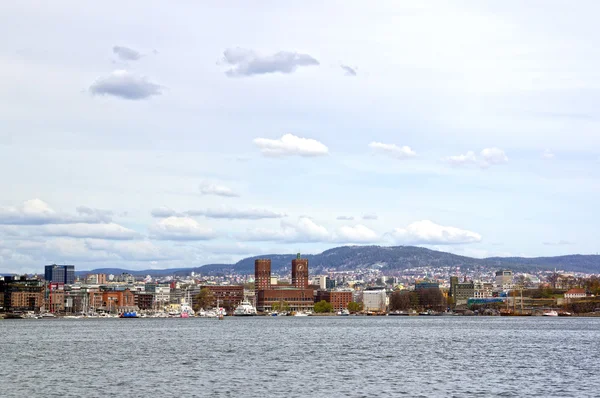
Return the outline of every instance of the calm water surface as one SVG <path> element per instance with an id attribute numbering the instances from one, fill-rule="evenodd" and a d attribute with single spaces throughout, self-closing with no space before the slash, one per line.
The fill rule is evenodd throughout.
<path id="1" fill-rule="evenodd" d="M 383 318 L 357 317 L 261 318 L 227 318 L 223 321 L 208 319 L 84 319 L 0 320 L 0 396 L 88 397 L 107 396 L 150 397 L 172 396 L 257 397 L 311 397 L 430 396 L 577 397 L 600 396 L 600 318 L 557 318 L 389 317 Z"/>

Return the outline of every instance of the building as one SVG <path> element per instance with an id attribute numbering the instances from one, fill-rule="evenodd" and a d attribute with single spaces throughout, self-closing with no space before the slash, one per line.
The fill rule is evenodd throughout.
<path id="1" fill-rule="evenodd" d="M 143 292 L 138 292 L 134 293 L 134 305 L 135 305 L 141 310 L 150 310 L 154 308 L 154 295 L 153 293 Z"/>
<path id="2" fill-rule="evenodd" d="M 579 288 L 569 289 L 564 295 L 564 298 L 566 302 L 568 302 L 579 299 L 584 298 L 587 296 L 585 289 Z"/>
<path id="3" fill-rule="evenodd" d="M 474 287 L 473 298 L 489 298 L 493 296 L 493 285 L 492 283 L 480 282 L 474 282 Z"/>
<path id="4" fill-rule="evenodd" d="M 233 310 L 244 300 L 244 287 L 241 285 L 204 285 L 200 288 L 210 290 L 213 296 L 213 300 L 211 304 L 212 307 L 222 307 L 229 311 Z"/>
<path id="5" fill-rule="evenodd" d="M 45 265 L 45 279 L 47 282 L 51 282 L 67 284 L 73 284 L 75 281 L 75 271 L 73 265 L 58 265 L 55 264 L 51 265 Z"/>
<path id="6" fill-rule="evenodd" d="M 334 289 L 336 286 L 336 280 L 328 277 L 326 279 L 326 289 Z"/>
<path id="7" fill-rule="evenodd" d="M 510 270 L 501 270 L 496 272 L 496 286 L 500 289 L 511 289 L 513 286 L 513 272 Z"/>
<path id="8" fill-rule="evenodd" d="M 473 298 L 475 293 L 475 287 L 473 281 L 469 282 L 456 283 L 453 287 L 452 296 L 454 299 L 454 305 L 466 305 L 469 298 Z"/>
<path id="9" fill-rule="evenodd" d="M 25 276 L 21 277 L 15 277 L 7 276 L 0 280 L 0 311 L 39 311 L 44 304 L 44 285 L 41 280 L 33 279 L 29 279 Z"/>
<path id="10" fill-rule="evenodd" d="M 125 308 L 128 310 L 135 307 L 135 298 L 133 293 L 128 289 L 123 290 L 108 290 L 92 292 L 89 293 L 90 297 L 90 303 L 94 303 L 94 307 L 97 310 L 113 313 L 118 312 L 122 312 L 121 309 Z"/>
<path id="11" fill-rule="evenodd" d="M 257 292 L 257 310 L 263 312 L 272 311 L 275 303 L 278 305 L 285 303 L 290 311 L 311 311 L 314 307 L 314 290 L 310 289 L 299 289 L 291 287 L 283 287 L 281 288 L 266 290 L 261 290 Z"/>
<path id="12" fill-rule="evenodd" d="M 88 284 L 92 284 L 105 285 L 106 283 L 106 274 L 88 274 L 85 279 L 86 283 Z"/>
<path id="13" fill-rule="evenodd" d="M 455 287 L 459 282 L 459 278 L 456 276 L 451 276 L 450 279 L 450 288 L 448 292 L 448 296 L 450 297 L 454 297 L 454 293 Z"/>
<path id="14" fill-rule="evenodd" d="M 287 305 L 290 311 L 311 311 L 314 307 L 314 289 L 310 288 L 309 283 L 308 260 L 300 258 L 300 253 L 297 258 L 292 260 L 292 285 L 271 285 L 271 261 L 268 259 L 259 259 L 255 260 L 255 293 L 257 310 L 262 312 L 267 311 L 272 311 L 275 306 Z"/>
<path id="15" fill-rule="evenodd" d="M 271 259 L 256 259 L 255 262 L 255 291 L 271 289 Z"/>
<path id="16" fill-rule="evenodd" d="M 299 252 L 296 259 L 292 260 L 292 284 L 295 288 L 300 289 L 304 289 L 308 288 L 308 259 L 302 259 Z"/>
<path id="17" fill-rule="evenodd" d="M 341 291 L 332 291 L 318 290 L 316 296 L 315 303 L 324 300 L 332 305 L 333 309 L 336 311 L 340 311 L 347 308 L 349 303 L 353 301 L 353 290 Z"/>
<path id="18" fill-rule="evenodd" d="M 378 289 L 376 290 L 365 290 L 362 295 L 363 307 L 365 311 L 370 312 L 386 312 L 386 305 L 387 297 L 385 289 Z"/>

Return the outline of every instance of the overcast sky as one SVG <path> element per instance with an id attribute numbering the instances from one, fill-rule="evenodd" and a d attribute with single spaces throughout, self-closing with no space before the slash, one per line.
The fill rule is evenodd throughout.
<path id="1" fill-rule="evenodd" d="M 574 253 L 594 253 L 598 250 L 600 181 L 600 29 L 597 23 L 600 3 L 553 1 L 378 1 L 376 7 L 363 1 L 245 1 L 221 3 L 148 1 L 54 2 L 19 0 L 0 3 L 0 272 L 42 272 L 44 264 L 67 263 L 82 269 L 114 266 L 135 269 L 189 266 L 236 261 L 246 256 L 270 253 L 314 253 L 345 244 L 418 245 L 470 256 L 544 256 Z"/>

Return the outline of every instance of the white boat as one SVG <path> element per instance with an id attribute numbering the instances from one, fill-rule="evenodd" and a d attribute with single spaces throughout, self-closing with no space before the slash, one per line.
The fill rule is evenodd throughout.
<path id="1" fill-rule="evenodd" d="M 547 316 L 556 317 L 558 316 L 558 313 L 556 311 L 552 310 L 548 311 L 547 311 L 543 313 L 543 316 Z"/>
<path id="2" fill-rule="evenodd" d="M 233 313 L 234 316 L 254 316 L 258 313 L 256 309 L 248 300 L 244 300 L 237 306 Z"/>
<path id="3" fill-rule="evenodd" d="M 299 311 L 295 313 L 294 316 L 299 317 L 310 316 L 306 313 L 301 311 Z"/>
<path id="4" fill-rule="evenodd" d="M 44 313 L 40 316 L 43 318 L 55 318 L 56 316 L 52 313 L 46 312 L 48 313 Z"/>

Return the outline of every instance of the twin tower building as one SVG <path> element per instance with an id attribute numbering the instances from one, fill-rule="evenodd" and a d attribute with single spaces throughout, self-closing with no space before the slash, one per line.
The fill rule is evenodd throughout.
<path id="1" fill-rule="evenodd" d="M 297 258 L 292 260 L 292 281 L 291 285 L 271 284 L 271 259 L 259 259 L 255 260 L 255 280 L 256 306 L 258 311 L 272 311 L 274 303 L 278 308 L 286 307 L 291 311 L 308 311 L 313 309 L 314 303 L 314 289 L 309 288 L 308 273 L 308 259 L 301 258 L 299 253 Z"/>

